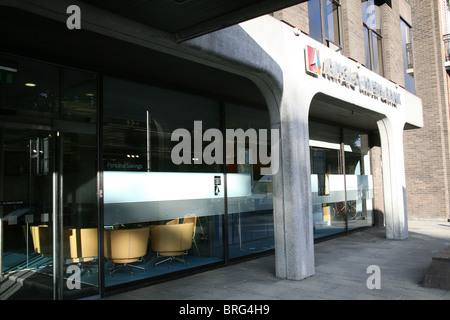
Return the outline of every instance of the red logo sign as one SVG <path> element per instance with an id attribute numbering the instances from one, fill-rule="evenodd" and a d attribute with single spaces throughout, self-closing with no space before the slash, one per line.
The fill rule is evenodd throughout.
<path id="1" fill-rule="evenodd" d="M 311 74 L 318 75 L 322 74 L 322 65 L 320 59 L 320 53 L 317 49 L 310 46 L 307 46 L 305 50 L 306 64 L 306 71 Z"/>

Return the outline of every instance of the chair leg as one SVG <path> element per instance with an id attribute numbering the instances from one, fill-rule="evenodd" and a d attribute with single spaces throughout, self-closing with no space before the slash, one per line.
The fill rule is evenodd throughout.
<path id="1" fill-rule="evenodd" d="M 144 272 L 146 271 L 145 267 L 133 265 L 134 264 L 123 263 L 125 264 L 119 264 L 117 267 L 115 263 L 113 263 L 113 267 L 108 271 L 111 277 L 113 273 L 122 268 L 125 267 L 129 270 L 132 276 L 134 275 L 133 268 L 136 269 L 142 270 Z M 144 261 L 144 259 L 143 258 L 138 261 L 140 262 Z"/>
<path id="2" fill-rule="evenodd" d="M 173 259 L 173 257 L 169 257 L 165 259 L 157 262 L 156 261 L 155 266 L 156 268 L 159 264 L 164 263 L 168 261 L 172 261 Z"/>
<path id="3" fill-rule="evenodd" d="M 156 261 L 155 266 L 156 268 L 159 264 L 164 263 L 170 261 L 169 268 L 170 270 L 172 267 L 172 262 L 175 260 L 182 262 L 183 264 L 187 264 L 188 267 L 189 265 L 189 263 L 184 259 L 184 255 L 188 254 L 187 253 L 187 250 L 181 257 L 181 258 L 178 256 L 172 256 L 165 259 L 157 262 Z M 157 258 L 161 257 L 158 254 L 157 253 Z"/>

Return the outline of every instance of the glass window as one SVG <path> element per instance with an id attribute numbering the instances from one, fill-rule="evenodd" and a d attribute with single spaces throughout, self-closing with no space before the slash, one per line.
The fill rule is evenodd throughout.
<path id="1" fill-rule="evenodd" d="M 371 49 L 370 42 L 371 44 L 370 38 L 370 34 L 369 29 L 365 28 L 363 28 L 364 34 L 364 40 L 365 54 L 366 52 L 365 59 L 365 64 L 368 69 L 372 69 L 371 54 L 370 56 Z"/>
<path id="2" fill-rule="evenodd" d="M 369 138 L 367 134 L 362 133 L 352 130 L 344 129 L 344 143 L 345 157 L 346 191 L 348 225 L 348 229 L 372 225 L 373 209 L 373 179 L 371 174 L 370 157 Z"/>
<path id="3" fill-rule="evenodd" d="M 339 128 L 330 125 L 314 122 L 310 122 L 310 140 L 311 162 L 311 180 L 313 205 L 314 237 L 317 238 L 326 236 L 345 231 L 345 182 L 344 172 L 342 166 L 341 133 Z"/>
<path id="4" fill-rule="evenodd" d="M 372 70 L 382 76 L 384 75 L 383 68 L 383 61 L 382 56 L 383 58 L 382 45 L 382 41 L 381 37 L 377 34 L 373 32 L 372 33 L 372 57 L 373 55 L 372 64 Z"/>
<path id="5" fill-rule="evenodd" d="M 321 0 L 309 0 L 308 3 L 309 26 L 309 36 L 316 40 L 320 42 L 323 42 L 322 33 L 322 29 L 321 6 Z"/>
<path id="6" fill-rule="evenodd" d="M 340 41 L 339 10 L 339 6 L 337 2 L 329 0 L 323 0 L 324 11 L 325 35 L 327 40 L 332 42 L 335 44 L 340 45 Z"/>
<path id="7" fill-rule="evenodd" d="M 374 0 L 361 0 L 362 13 L 363 19 L 363 25 L 365 46 L 366 62 L 366 67 L 379 74 L 384 77 L 383 47 L 382 45 L 381 22 L 381 12 L 380 7 L 376 5 Z"/>
<path id="8" fill-rule="evenodd" d="M 326 44 L 330 47 L 340 49 L 341 40 L 340 37 L 340 19 L 339 15 L 340 5 L 340 1 L 330 0 L 312 0 L 308 1 L 309 23 L 309 35 L 316 40 Z"/>
<path id="9" fill-rule="evenodd" d="M 369 138 L 367 134 L 357 132 L 322 123 L 310 122 L 311 177 L 314 227 L 314 237 L 318 238 L 342 232 L 350 229 L 372 225 L 372 211 L 373 183 L 370 168 L 370 157 Z"/>
<path id="10" fill-rule="evenodd" d="M 96 99 L 97 78 L 95 74 L 68 69 L 17 57 L 0 55 L 1 65 L 12 72 L 11 81 L 0 84 L 0 163 L 0 176 L 0 200 L 10 204 L 0 206 L 0 213 L 2 233 L 0 259 L 1 270 L 5 278 L 14 273 L 18 283 L 23 281 L 42 288 L 40 299 L 77 299 L 99 293 L 97 232 L 89 241 L 89 256 L 85 252 L 84 238 L 76 232 L 88 228 L 96 228 L 98 221 L 97 198 L 97 148 L 96 125 L 97 104 Z M 26 296 L 26 290 L 10 289 L 4 299 L 20 299 L 37 298 Z M 87 97 L 86 93 L 93 94 L 93 99 Z M 62 231 L 54 235 L 53 229 Z M 71 276 L 73 281 L 65 281 Z"/>
<path id="11" fill-rule="evenodd" d="M 253 153 L 254 139 L 242 144 L 228 135 L 228 131 L 252 129 L 258 135 L 260 129 L 268 129 L 270 123 L 267 110 L 258 109 L 227 103 L 191 94 L 113 78 L 105 77 L 104 82 L 103 155 L 104 207 L 105 236 L 104 240 L 106 283 L 107 287 L 216 263 L 267 250 L 274 248 L 273 222 L 272 177 L 261 175 L 260 150 L 262 144 L 259 138 L 256 143 L 258 154 Z M 129 246 L 135 247 L 137 251 L 132 259 L 125 255 Z M 222 152 L 229 147 L 234 153 Z"/>
<path id="12" fill-rule="evenodd" d="M 60 137 L 62 137 L 63 176 L 62 184 L 63 230 L 63 246 L 67 252 L 64 263 L 64 274 L 73 275 L 73 268 L 80 268 L 80 280 L 85 294 L 98 294 L 99 275 L 98 270 L 98 215 L 97 192 L 97 114 L 97 74 L 65 68 L 63 72 L 62 105 L 62 116 Z M 65 290 L 65 298 L 70 299 L 79 296 L 81 290 Z"/>
<path id="13" fill-rule="evenodd" d="M 415 92 L 415 81 L 413 75 L 413 63 L 411 33 L 411 27 L 402 19 L 400 19 L 402 37 L 403 59 L 405 78 L 405 88 L 409 91 L 414 94 Z"/>
<path id="14" fill-rule="evenodd" d="M 104 85 L 104 188 L 104 217 L 105 231 L 104 246 L 106 261 L 105 268 L 106 276 L 105 283 L 107 287 L 131 281 L 148 278 L 222 261 L 224 257 L 223 234 L 224 197 L 224 183 L 223 166 L 219 164 L 208 164 L 203 157 L 214 139 L 204 139 L 203 134 L 209 129 L 220 128 L 220 109 L 217 101 L 193 95 L 113 78 L 104 78 Z M 132 253 L 125 249 L 133 245 L 137 251 Z M 183 162 L 177 164 L 173 157 L 179 157 Z"/>
<path id="15" fill-rule="evenodd" d="M 245 145 L 239 145 L 237 139 L 230 140 L 227 136 L 227 145 L 231 144 L 235 151 L 233 161 L 228 161 L 230 156 L 227 152 L 227 185 L 229 185 L 228 208 L 228 223 L 229 257 L 234 258 L 275 248 L 274 247 L 273 202 L 273 184 L 271 175 L 262 175 L 260 159 L 254 151 L 264 148 L 266 155 L 270 154 L 270 122 L 268 112 L 264 110 L 256 109 L 233 104 L 225 104 L 226 116 L 226 129 L 241 129 L 259 134 L 259 130 L 266 130 L 268 137 L 267 141 L 256 135 L 248 139 Z M 237 183 L 247 187 L 239 194 L 231 193 Z M 237 160 L 241 154 L 245 156 L 245 162 Z M 258 141 L 251 141 L 256 137 Z"/>
<path id="16" fill-rule="evenodd" d="M 362 11 L 363 23 L 368 26 L 368 28 L 375 30 L 377 27 L 375 15 L 375 5 L 374 0 L 361 0 L 362 7 Z"/>

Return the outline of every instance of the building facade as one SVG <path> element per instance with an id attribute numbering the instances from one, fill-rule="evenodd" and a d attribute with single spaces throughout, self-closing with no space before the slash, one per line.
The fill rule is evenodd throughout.
<path id="1" fill-rule="evenodd" d="M 424 127 L 415 132 L 409 131 L 405 133 L 405 153 L 407 184 L 408 210 L 410 218 L 446 220 L 450 219 L 449 210 L 449 182 L 448 175 L 449 157 L 448 88 L 449 79 L 447 66 L 449 58 L 448 53 L 448 1 L 411 1 L 412 9 L 412 17 L 415 22 L 412 34 L 414 64 L 413 68 L 416 92 L 423 102 Z M 428 61 L 424 65 L 423 61 Z M 432 164 L 429 159 L 433 159 Z"/>
<path id="2" fill-rule="evenodd" d="M 68 299 L 106 295 L 131 287 L 228 264 L 254 256 L 275 252 L 276 277 L 297 281 L 314 275 L 314 242 L 361 228 L 385 225 L 387 239 L 402 240 L 408 238 L 404 133 L 423 127 L 422 101 L 415 94 L 406 45 L 414 16 L 407 1 L 310 1 L 277 8 L 228 27 L 201 32 L 184 19 L 167 27 L 161 13 L 152 18 L 159 27 L 146 25 L 144 17 L 154 11 L 136 4 L 125 10 L 111 2 L 68 2 L 67 1 L 0 1 L 2 46 L 0 60 L 2 98 L 0 127 L 1 153 L 1 275 L 12 282 L 38 282 L 47 298 Z M 194 9 L 188 1 L 175 4 L 183 12 Z"/>

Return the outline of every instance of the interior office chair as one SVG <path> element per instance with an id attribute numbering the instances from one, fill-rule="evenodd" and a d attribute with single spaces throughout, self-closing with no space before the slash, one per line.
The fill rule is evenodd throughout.
<path id="1" fill-rule="evenodd" d="M 149 236 L 149 227 L 141 227 L 143 228 L 105 230 L 104 235 L 104 248 L 105 258 L 113 262 L 113 266 L 109 271 L 110 275 L 125 266 L 131 273 L 133 276 L 133 269 L 139 269 L 145 271 L 145 267 L 131 264 L 137 262 L 143 262 L 147 251 Z"/>
<path id="2" fill-rule="evenodd" d="M 90 274 L 93 268 L 97 267 L 98 249 L 98 228 L 83 228 L 75 229 L 68 229 L 69 245 L 69 250 L 70 254 L 67 260 L 73 263 L 78 263 L 79 266 Z"/>
<path id="3" fill-rule="evenodd" d="M 171 262 L 168 268 L 172 268 L 172 263 L 175 259 L 185 264 L 187 263 L 184 257 L 192 246 L 192 241 L 194 225 L 191 221 L 190 223 L 167 225 L 161 225 L 151 229 L 152 248 L 157 254 L 157 258 L 164 257 L 168 257 L 155 263 L 156 268 L 160 263 Z"/>
<path id="4" fill-rule="evenodd" d="M 44 257 L 53 257 L 53 233 L 52 228 L 46 225 L 39 225 L 37 226 L 30 226 L 30 230 L 32 238 L 34 251 Z"/>
<path id="5" fill-rule="evenodd" d="M 171 220 L 167 222 L 166 221 L 166 225 L 180 224 L 179 223 L 179 218 L 178 218 Z"/>

